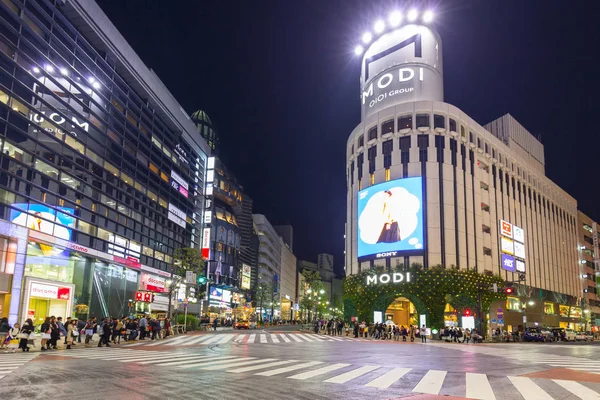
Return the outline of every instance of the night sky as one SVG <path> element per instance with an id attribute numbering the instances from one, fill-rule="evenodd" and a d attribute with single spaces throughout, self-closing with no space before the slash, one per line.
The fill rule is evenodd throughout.
<path id="1" fill-rule="evenodd" d="M 299 259 L 315 261 L 318 252 L 334 253 L 337 272 L 343 269 L 343 240 L 346 202 L 345 169 L 345 145 L 350 132 L 359 122 L 359 59 L 352 53 L 364 30 L 372 28 L 373 22 L 408 3 L 369 0 L 219 1 L 98 0 L 102 8 L 146 64 L 153 69 L 189 114 L 200 108 L 206 111 L 221 135 L 221 157 L 255 202 L 255 213 L 265 214 L 272 224 L 292 224 L 294 229 L 294 250 Z M 600 221 L 597 150 L 600 143 L 600 69 L 598 65 L 600 50 L 599 8 L 586 8 L 562 1 L 485 0 L 435 2 L 436 26 L 443 40 L 445 100 L 463 110 L 482 125 L 508 112 L 533 134 L 540 135 L 545 148 L 547 176 L 578 200 L 580 210 Z"/>

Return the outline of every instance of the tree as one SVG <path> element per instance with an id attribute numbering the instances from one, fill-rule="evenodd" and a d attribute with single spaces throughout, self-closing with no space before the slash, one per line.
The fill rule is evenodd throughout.
<path id="1" fill-rule="evenodd" d="M 304 294 L 300 302 L 301 307 L 305 310 L 309 312 L 309 320 L 319 315 L 323 315 L 326 309 L 326 305 L 323 296 L 325 294 L 324 285 L 318 272 L 316 271 L 305 270 L 300 273 L 304 279 Z"/>
<path id="2" fill-rule="evenodd" d="M 270 304 L 274 302 L 274 284 L 271 282 L 258 282 L 255 291 L 255 296 L 256 306 L 260 308 L 260 319 L 262 322 L 263 318 L 264 307 L 268 305 L 271 308 Z"/>
<path id="3" fill-rule="evenodd" d="M 204 275 L 205 261 L 199 248 L 179 248 L 174 251 L 172 268 L 171 272 L 172 276 L 169 286 L 169 316 L 171 316 L 171 303 L 174 290 L 178 287 L 179 283 L 185 276 L 187 271 L 190 271 L 198 275 Z M 203 295 L 205 290 L 205 285 L 200 285 L 196 291 L 195 297 L 200 299 Z"/>

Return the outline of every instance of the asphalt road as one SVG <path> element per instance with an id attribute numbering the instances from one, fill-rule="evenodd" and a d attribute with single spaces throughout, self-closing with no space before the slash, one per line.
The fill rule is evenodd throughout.
<path id="1" fill-rule="evenodd" d="M 374 399 L 393 399 L 423 394 L 468 398 L 541 400 L 546 399 L 600 399 L 600 363 L 597 344 L 588 343 L 566 344 L 455 344 L 436 341 L 425 344 L 367 340 L 348 337 L 327 337 L 276 327 L 271 329 L 239 332 L 224 331 L 197 335 L 186 335 L 154 342 L 147 341 L 100 349 L 96 347 L 31 353 L 0 354 L 0 390 L 3 399 L 46 399 L 64 395 L 87 398 L 136 399 Z"/>

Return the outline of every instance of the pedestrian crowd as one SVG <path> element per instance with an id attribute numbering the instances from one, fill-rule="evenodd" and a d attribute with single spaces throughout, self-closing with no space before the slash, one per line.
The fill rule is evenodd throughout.
<path id="1" fill-rule="evenodd" d="M 63 337 L 66 349 L 70 349 L 77 344 L 81 344 L 83 339 L 85 347 L 91 346 L 95 335 L 99 336 L 97 347 L 110 347 L 110 343 L 117 344 L 138 340 L 155 340 L 173 335 L 170 318 L 158 319 L 148 316 L 140 318 L 133 318 L 126 316 L 122 318 L 106 317 L 99 321 L 95 316 L 86 321 L 68 317 L 64 323 L 62 317 L 51 316 L 46 318 L 42 324 L 35 326 L 32 319 L 28 319 L 22 324 L 16 323 L 11 327 L 7 318 L 0 318 L 0 348 L 7 352 L 20 349 L 24 352 L 28 352 L 38 338 L 35 332 L 39 333 L 41 351 L 56 350 L 59 342 Z"/>

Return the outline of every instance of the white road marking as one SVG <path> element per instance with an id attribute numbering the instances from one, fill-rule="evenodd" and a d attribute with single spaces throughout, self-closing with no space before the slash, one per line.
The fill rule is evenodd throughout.
<path id="1" fill-rule="evenodd" d="M 468 398 L 486 400 L 494 400 L 496 399 L 486 374 L 474 373 L 466 373 L 466 397 Z"/>
<path id="2" fill-rule="evenodd" d="M 204 356 L 201 357 L 190 357 L 189 359 L 185 360 L 176 361 L 156 364 L 156 365 L 163 366 L 175 366 L 188 364 L 197 363 L 198 361 L 221 360 L 225 359 L 236 358 L 235 356 L 228 356 L 224 357 L 220 356 L 216 356 L 207 358 Z"/>
<path id="3" fill-rule="evenodd" d="M 368 365 L 352 370 L 342 374 L 331 378 L 324 381 L 325 382 L 342 384 L 361 376 L 374 370 L 379 368 L 379 366 L 371 365 Z"/>
<path id="4" fill-rule="evenodd" d="M 294 365 L 287 367 L 280 368 L 255 374 L 255 375 L 266 376 L 271 376 L 288 372 L 304 368 L 307 368 L 318 364 L 322 364 L 324 362 L 318 361 L 311 361 L 313 362 L 308 362 Z"/>
<path id="5" fill-rule="evenodd" d="M 387 388 L 411 370 L 410 368 L 394 368 L 383 375 L 366 384 L 366 386 L 371 387 L 381 388 L 382 389 Z"/>
<path id="6" fill-rule="evenodd" d="M 314 370 L 298 374 L 288 377 L 288 379 L 306 380 L 310 378 L 340 369 L 352 365 L 350 364 L 339 363 L 324 367 Z"/>
<path id="7" fill-rule="evenodd" d="M 281 361 L 255 366 L 239 368 L 240 369 L 229 370 L 226 372 L 236 373 L 240 373 L 247 372 L 260 369 L 269 368 L 282 365 L 288 364 L 292 362 L 298 362 L 295 360 L 288 360 L 286 361 Z"/>
<path id="8" fill-rule="evenodd" d="M 230 334 L 221 339 L 218 343 L 221 344 L 226 343 L 233 339 L 234 337 L 234 335 Z"/>
<path id="9" fill-rule="evenodd" d="M 260 334 L 260 343 L 267 343 L 266 335 L 264 334 Z"/>
<path id="10" fill-rule="evenodd" d="M 241 361 L 252 360 L 256 357 L 244 357 L 240 358 L 234 357 L 220 357 L 220 359 L 212 361 L 206 362 L 206 360 L 199 361 L 201 362 L 184 365 L 177 366 L 177 368 L 184 369 L 199 367 L 204 367 L 212 365 L 231 363 L 233 361 Z"/>
<path id="11" fill-rule="evenodd" d="M 574 381 L 560 380 L 553 380 L 553 381 L 583 400 L 596 400 L 600 399 L 600 394 L 589 388 L 579 383 Z"/>
<path id="12" fill-rule="evenodd" d="M 313 342 L 314 340 L 313 338 L 308 335 L 300 334 L 296 335 L 300 337 L 303 339 L 308 342 Z"/>
<path id="13" fill-rule="evenodd" d="M 221 336 L 217 335 L 214 335 L 213 337 L 207 340 L 203 343 L 204 345 L 213 344 L 214 344 L 220 340 L 221 340 Z"/>
<path id="14" fill-rule="evenodd" d="M 248 339 L 247 343 L 255 343 L 255 340 L 256 334 L 250 334 Z"/>
<path id="15" fill-rule="evenodd" d="M 515 387 L 518 390 L 525 400 L 553 400 L 551 396 L 546 392 L 542 389 L 530 379 L 525 377 L 512 376 L 508 376 L 507 377 Z"/>
<path id="16" fill-rule="evenodd" d="M 173 356 L 169 356 L 168 359 L 151 360 L 138 362 L 138 363 L 143 365 L 150 364 L 154 364 L 163 362 L 187 360 L 191 358 L 192 357 L 195 359 L 199 359 L 215 357 L 207 355 L 203 356 L 192 356 L 189 354 L 183 354 L 181 355 Z"/>
<path id="17" fill-rule="evenodd" d="M 289 335 L 294 341 L 299 342 L 303 342 L 303 340 L 301 340 L 298 336 L 300 335 L 296 334 L 291 334 Z"/>
<path id="18" fill-rule="evenodd" d="M 289 338 L 284 334 L 280 334 L 280 336 L 283 340 L 283 341 L 287 343 L 291 342 Z"/>
<path id="19" fill-rule="evenodd" d="M 280 343 L 280 342 L 276 334 L 271 334 L 270 337 L 273 343 Z"/>
<path id="20" fill-rule="evenodd" d="M 200 368 L 202 369 L 211 370 L 215 370 L 226 369 L 226 368 L 242 366 L 263 363 L 276 360 L 277 359 L 269 358 L 268 359 L 264 359 L 254 360 L 244 361 L 240 362 L 235 360 L 230 363 L 228 363 L 221 365 L 211 366 L 204 368 Z"/>
<path id="21" fill-rule="evenodd" d="M 413 392 L 424 393 L 429 394 L 433 394 L 437 395 L 440 391 L 444 381 L 447 371 L 433 370 L 429 370 L 418 383 L 413 390 Z"/>

